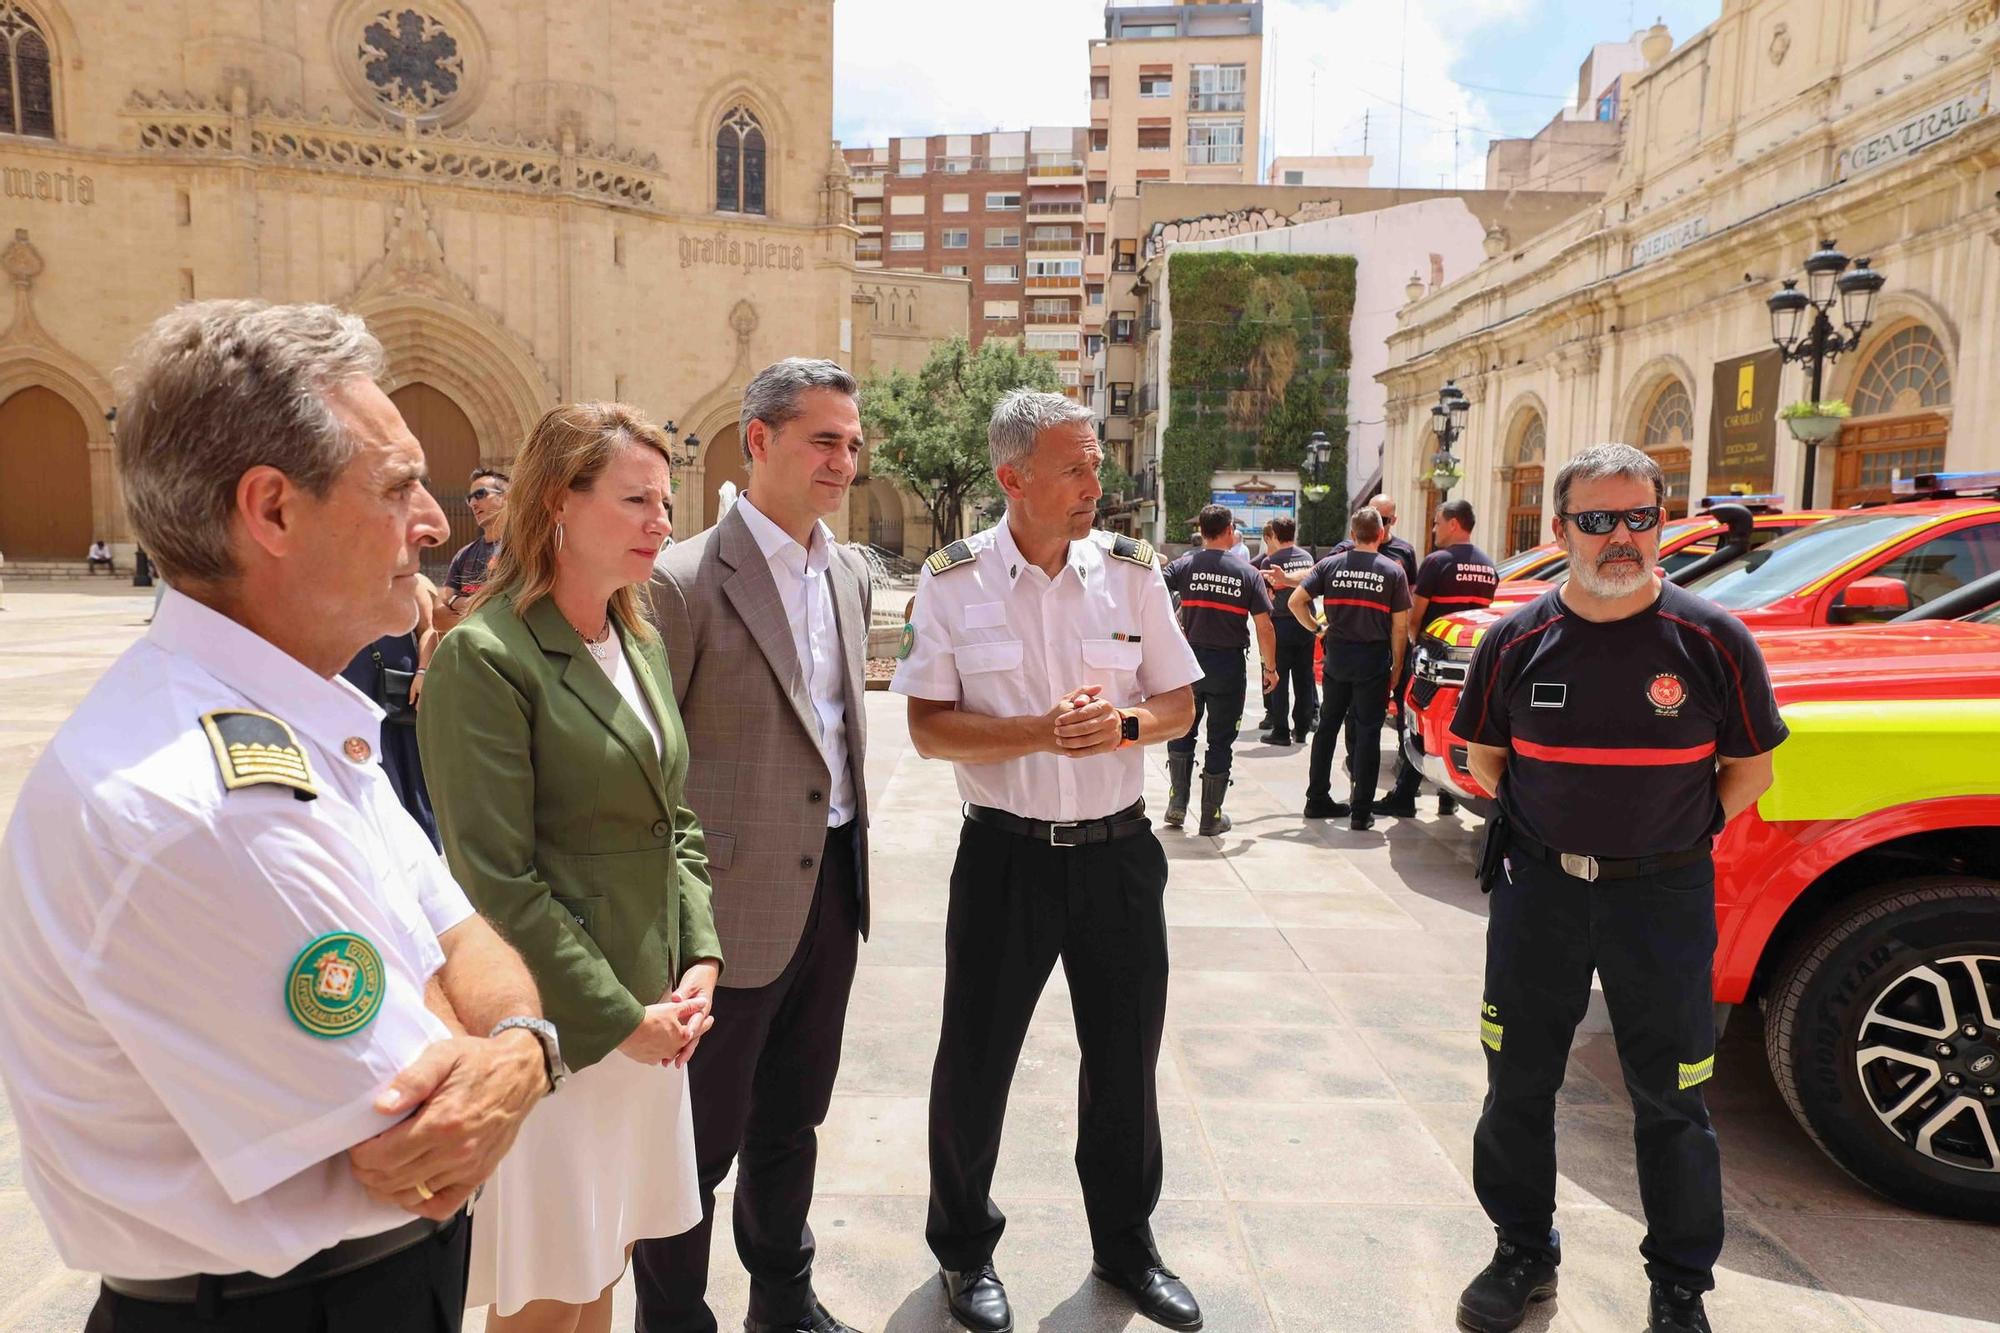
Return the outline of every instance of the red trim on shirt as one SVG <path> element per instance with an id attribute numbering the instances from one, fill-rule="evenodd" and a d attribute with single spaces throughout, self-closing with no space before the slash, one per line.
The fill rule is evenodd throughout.
<path id="1" fill-rule="evenodd" d="M 1491 604 L 1491 596 L 1463 596 L 1461 597 L 1434 597 L 1427 599 L 1427 606 L 1452 605 L 1466 605 L 1481 609 Z"/>
<path id="2" fill-rule="evenodd" d="M 1718 651 L 1730 668 L 1745 726 L 1746 734 L 1757 753 L 1762 753 L 1763 749 L 1750 714 L 1740 669 L 1734 656 L 1722 642 L 1704 628 L 1663 609 L 1659 613 L 1663 618 L 1697 632 Z"/>
<path id="3" fill-rule="evenodd" d="M 1203 608 L 1247 616 L 1250 614 L 1248 608 L 1229 604 L 1205 600 L 1192 600 L 1184 598 L 1181 603 L 1182 608 Z"/>
<path id="4" fill-rule="evenodd" d="M 1523 757 L 1547 762 L 1619 767 L 1672 766 L 1696 762 L 1713 756 L 1717 746 L 1712 742 L 1697 746 L 1674 749 L 1633 747 L 1546 746 L 1514 737 L 1511 747 Z"/>
<path id="5" fill-rule="evenodd" d="M 1389 606 L 1384 603 L 1360 599 L 1339 599 L 1328 597 L 1322 599 L 1324 606 L 1347 606 L 1360 607 L 1380 611 L 1386 614 L 1391 614 Z"/>

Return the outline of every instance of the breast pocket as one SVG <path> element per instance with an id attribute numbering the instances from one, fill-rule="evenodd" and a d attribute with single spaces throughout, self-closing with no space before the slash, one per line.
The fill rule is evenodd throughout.
<path id="1" fill-rule="evenodd" d="M 1081 643 L 1081 654 L 1084 662 L 1099 679 L 1088 682 L 1104 686 L 1113 703 L 1122 705 L 1137 701 L 1136 675 L 1143 661 L 1143 645 L 1120 640 L 1100 639 L 1083 639 Z"/>
<path id="2" fill-rule="evenodd" d="M 1014 685 L 1024 661 L 1024 646 L 1020 640 L 957 644 L 953 652 L 960 679 L 961 700 L 975 711 L 995 715 L 1015 711 L 1011 706 L 1018 692 Z"/>

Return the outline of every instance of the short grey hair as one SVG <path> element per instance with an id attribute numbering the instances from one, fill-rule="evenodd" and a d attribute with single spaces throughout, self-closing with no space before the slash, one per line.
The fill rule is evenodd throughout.
<path id="1" fill-rule="evenodd" d="M 1661 468 L 1648 454 L 1628 444 L 1611 442 L 1591 446 L 1565 463 L 1556 476 L 1553 493 L 1554 509 L 1557 514 L 1568 512 L 1568 498 L 1574 482 L 1627 477 L 1649 481 L 1654 489 L 1656 504 L 1664 504 L 1666 485 Z"/>
<path id="2" fill-rule="evenodd" d="M 1350 535 L 1353 541 L 1364 544 L 1380 542 L 1386 527 L 1382 514 L 1370 504 L 1357 509 L 1350 519 Z"/>
<path id="3" fill-rule="evenodd" d="M 314 497 L 325 497 L 357 449 L 326 398 L 327 392 L 354 378 L 378 379 L 387 367 L 383 349 L 360 317 L 325 304 L 276 305 L 256 300 L 214 300 L 182 305 L 155 322 L 135 347 L 122 374 L 129 388 L 116 420 L 116 454 L 134 534 L 170 582 L 225 582 L 239 573 L 229 546 L 237 483 L 245 472 L 259 465 L 273 466 Z"/>
<path id="4" fill-rule="evenodd" d="M 1048 429 L 1075 422 L 1093 423 L 1095 418 L 1089 408 L 1058 393 L 1022 387 L 1011 390 L 1000 398 L 991 415 L 988 434 L 991 467 L 996 471 L 1004 465 L 1022 466 L 1033 451 L 1039 435 Z"/>
<path id="5" fill-rule="evenodd" d="M 766 367 L 755 375 L 746 388 L 739 419 L 739 440 L 746 462 L 752 461 L 748 444 L 748 429 L 752 420 L 763 420 L 771 430 L 778 430 L 801 414 L 800 398 L 806 391 L 819 388 L 836 390 L 852 398 L 858 398 L 859 386 L 853 374 L 831 360 L 789 356 Z"/>

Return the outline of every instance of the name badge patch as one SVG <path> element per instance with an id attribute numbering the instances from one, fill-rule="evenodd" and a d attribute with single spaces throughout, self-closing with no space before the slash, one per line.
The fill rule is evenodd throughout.
<path id="1" fill-rule="evenodd" d="M 1531 707 L 1538 708 L 1560 709 L 1566 705 L 1566 684 L 1562 683 L 1534 682 L 1531 686 Z"/>
<path id="2" fill-rule="evenodd" d="M 342 1038 L 359 1032 L 369 1025 L 382 1007 L 387 983 L 381 955 L 368 940 L 352 932 L 333 932 L 311 941 L 294 961 L 286 977 L 285 998 L 288 1012 L 303 1030 L 319 1038 Z"/>

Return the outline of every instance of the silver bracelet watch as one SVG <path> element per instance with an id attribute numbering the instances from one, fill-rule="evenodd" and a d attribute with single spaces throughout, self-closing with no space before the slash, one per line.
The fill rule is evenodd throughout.
<path id="1" fill-rule="evenodd" d="M 559 1040 L 556 1028 L 545 1019 L 529 1016 L 514 1016 L 500 1020 L 489 1033 L 489 1040 L 508 1030 L 521 1029 L 530 1032 L 542 1045 L 549 1084 L 546 1095 L 557 1093 L 568 1078 L 570 1073 L 561 1056 Z"/>

